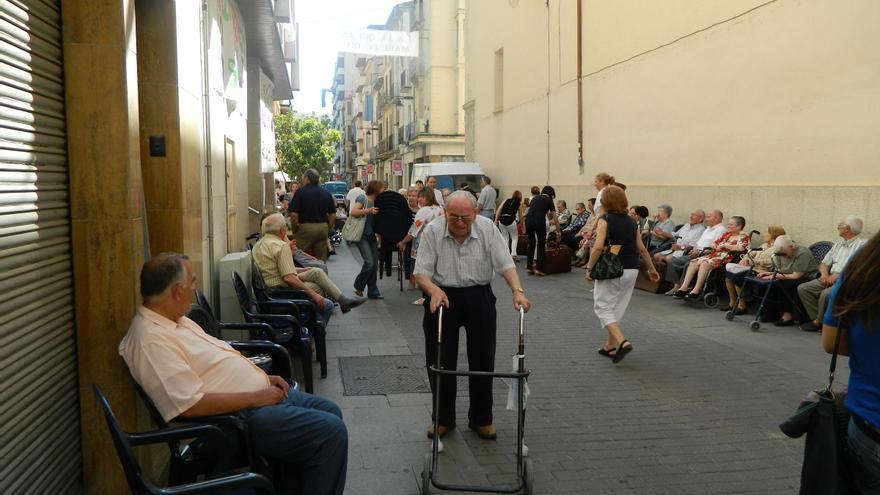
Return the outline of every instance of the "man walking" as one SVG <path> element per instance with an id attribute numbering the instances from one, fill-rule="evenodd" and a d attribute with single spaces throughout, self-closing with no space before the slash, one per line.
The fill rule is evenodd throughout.
<path id="1" fill-rule="evenodd" d="M 290 208 L 291 213 L 290 218 L 292 228 L 299 247 L 322 261 L 326 261 L 328 257 L 328 235 L 330 227 L 334 225 L 336 208 L 335 201 L 330 193 L 319 186 L 319 176 L 316 170 L 308 169 L 303 176 L 303 185 L 291 199 Z"/>
<path id="2" fill-rule="evenodd" d="M 474 371 L 494 371 L 496 334 L 496 299 L 489 285 L 496 273 L 500 273 L 511 288 L 514 308 L 529 310 L 531 304 L 526 297 L 506 244 L 491 220 L 475 214 L 476 202 L 470 193 L 458 190 L 448 197 L 444 220 L 437 219 L 424 230 L 419 247 L 414 274 L 417 282 L 425 294 L 423 325 L 426 347 L 426 361 L 428 366 L 436 364 L 437 309 L 444 305 L 442 353 L 444 369 L 456 369 L 458 352 L 459 328 L 463 326 L 466 333 L 469 370 Z M 492 414 L 492 377 L 469 377 L 470 410 L 468 416 L 468 424 L 481 438 L 494 439 L 496 435 Z M 456 377 L 442 376 L 438 413 L 439 428 L 436 433 L 442 437 L 455 426 Z M 432 425 L 427 432 L 430 439 L 435 433 Z"/>
<path id="3" fill-rule="evenodd" d="M 481 215 L 490 219 L 490 220 L 494 219 L 496 206 L 497 193 L 491 185 L 491 178 L 488 176 L 483 176 L 481 180 L 481 186 L 482 188 L 478 200 L 478 205 Z"/>

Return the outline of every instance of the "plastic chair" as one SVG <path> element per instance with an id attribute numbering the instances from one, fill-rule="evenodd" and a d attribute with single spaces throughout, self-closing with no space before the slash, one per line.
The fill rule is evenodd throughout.
<path id="1" fill-rule="evenodd" d="M 266 477 L 255 473 L 246 473 L 179 485 L 165 488 L 155 485 L 143 472 L 134 454 L 132 447 L 159 443 L 180 442 L 190 439 L 203 440 L 211 440 L 224 435 L 221 429 L 213 425 L 202 424 L 137 433 L 128 433 L 122 430 L 106 398 L 97 385 L 93 385 L 93 390 L 104 414 L 115 447 L 124 471 L 129 487 L 135 495 L 154 495 L 223 493 L 231 491 L 252 490 L 258 493 L 275 494 L 274 486 Z"/>
<path id="2" fill-rule="evenodd" d="M 809 249 L 818 263 L 821 263 L 826 255 L 833 247 L 833 243 L 829 241 L 819 241 L 809 246 Z"/>
<path id="3" fill-rule="evenodd" d="M 253 291 L 259 308 L 262 303 L 283 302 L 293 303 L 297 307 L 299 314 L 295 315 L 302 325 L 310 330 L 315 340 L 315 348 L 320 367 L 320 375 L 323 380 L 327 375 L 326 330 L 327 322 L 323 321 L 320 313 L 315 305 L 303 291 L 286 288 L 267 288 L 260 269 L 252 262 L 251 278 Z M 274 311 L 266 311 L 271 313 Z"/>
<path id="4" fill-rule="evenodd" d="M 314 387 L 312 366 L 311 335 L 309 329 L 302 326 L 300 322 L 293 314 L 298 314 L 299 310 L 295 304 L 285 301 L 264 301 L 258 306 L 250 291 L 238 273 L 233 271 L 232 276 L 233 285 L 243 316 L 248 323 L 266 323 L 272 328 L 272 334 L 260 336 L 272 342 L 280 344 L 289 350 L 291 354 L 298 356 L 301 360 L 303 372 L 303 380 L 306 391 L 312 394 Z"/>

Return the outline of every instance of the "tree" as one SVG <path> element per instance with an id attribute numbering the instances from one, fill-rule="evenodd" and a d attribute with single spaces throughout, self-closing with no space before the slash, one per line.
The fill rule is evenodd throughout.
<path id="1" fill-rule="evenodd" d="M 276 143 L 276 153 L 278 157 L 278 168 L 293 178 L 300 178 L 307 169 L 314 168 L 325 180 L 329 175 L 331 168 L 331 161 L 335 153 L 336 145 L 341 139 L 341 135 L 339 131 L 331 127 L 331 122 L 328 116 L 302 115 L 290 112 L 274 116 Z"/>

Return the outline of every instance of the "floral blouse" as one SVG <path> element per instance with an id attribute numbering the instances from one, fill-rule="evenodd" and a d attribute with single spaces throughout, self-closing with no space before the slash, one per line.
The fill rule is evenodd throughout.
<path id="1" fill-rule="evenodd" d="M 701 261 L 709 261 L 714 268 L 719 268 L 730 262 L 735 255 L 743 253 L 748 249 L 751 239 L 750 234 L 742 232 L 733 236 L 729 231 L 722 234 L 712 245 L 712 252 L 697 259 Z M 725 248 L 719 248 L 723 244 L 729 244 L 739 246 L 745 246 L 745 249 L 740 252 L 732 252 Z"/>
<path id="2" fill-rule="evenodd" d="M 411 257 L 414 258 L 416 257 L 420 235 L 431 221 L 443 215 L 443 210 L 440 206 L 429 206 L 421 207 L 416 214 L 412 225 L 407 233 L 413 238 L 412 242 Z"/>

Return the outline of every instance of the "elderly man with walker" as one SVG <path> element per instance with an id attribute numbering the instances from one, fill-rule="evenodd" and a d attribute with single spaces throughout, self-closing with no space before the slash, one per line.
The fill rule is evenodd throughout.
<path id="1" fill-rule="evenodd" d="M 500 273 L 511 289 L 514 308 L 527 311 L 530 307 L 504 240 L 492 221 L 476 214 L 476 202 L 470 193 L 458 191 L 450 195 L 446 204 L 445 220 L 437 219 L 425 229 L 418 253 L 414 273 L 417 282 L 425 294 L 423 325 L 426 345 L 426 361 L 429 368 L 437 359 L 436 334 L 438 327 L 438 309 L 442 304 L 446 309 L 442 323 L 443 335 L 440 367 L 447 370 L 456 369 L 458 352 L 458 329 L 463 326 L 466 332 L 468 361 L 470 371 L 494 371 L 496 338 L 496 316 L 495 299 L 490 284 L 496 273 Z M 492 414 L 492 378 L 470 376 L 469 381 L 470 406 L 468 424 L 482 439 L 495 439 L 496 435 Z M 439 417 L 437 434 L 440 438 L 456 426 L 455 417 L 456 381 L 454 376 L 441 376 L 439 406 L 435 412 Z M 428 429 L 428 437 L 432 439 L 435 433 L 433 425 Z"/>

